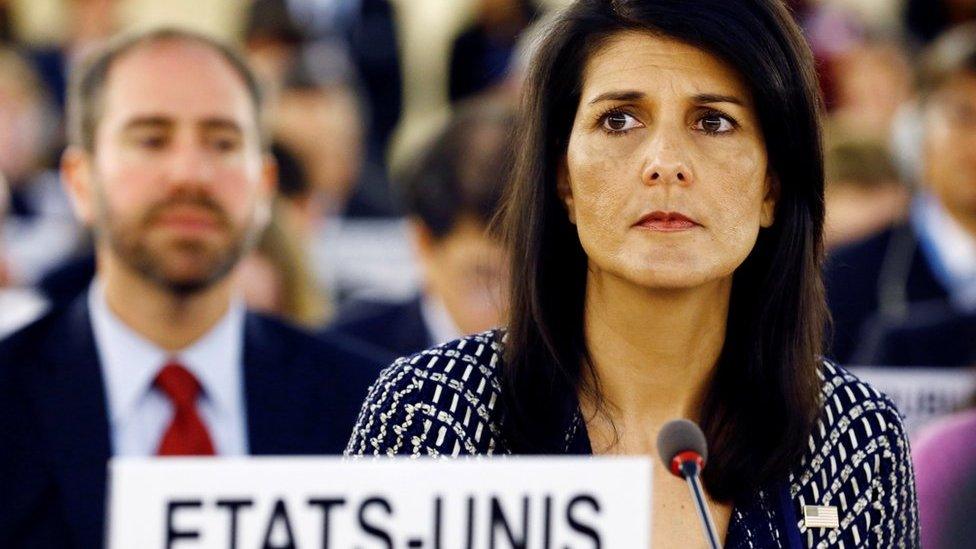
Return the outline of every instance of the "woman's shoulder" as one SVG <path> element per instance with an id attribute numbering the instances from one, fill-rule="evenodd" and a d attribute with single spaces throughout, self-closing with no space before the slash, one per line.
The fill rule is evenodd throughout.
<path id="1" fill-rule="evenodd" d="M 382 372 L 369 391 L 346 451 L 350 455 L 439 455 L 490 454 L 499 450 L 499 420 L 497 410 L 500 388 L 498 373 L 504 349 L 504 333 L 499 329 L 469 336 L 398 359 Z"/>
<path id="2" fill-rule="evenodd" d="M 888 397 L 841 366 L 824 359 L 821 369 L 821 410 L 809 439 L 806 453 L 791 477 L 791 495 L 799 504 L 799 526 L 811 547 L 827 539 L 831 544 L 839 541 L 857 546 L 864 544 L 889 547 L 917 546 L 918 536 L 917 507 L 913 471 L 907 434 L 900 413 Z M 836 510 L 838 518 L 837 528 L 808 528 L 802 512 L 807 505 Z"/>

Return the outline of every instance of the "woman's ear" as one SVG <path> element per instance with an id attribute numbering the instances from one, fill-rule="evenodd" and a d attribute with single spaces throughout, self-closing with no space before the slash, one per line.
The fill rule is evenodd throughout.
<path id="1" fill-rule="evenodd" d="M 559 163 L 557 170 L 557 193 L 566 208 L 570 223 L 576 225 L 575 205 L 565 157 Z"/>
<path id="2" fill-rule="evenodd" d="M 764 186 L 765 190 L 762 206 L 760 224 L 762 228 L 769 228 L 775 223 L 775 210 L 781 194 L 781 186 L 779 180 L 775 175 L 769 174 L 766 178 Z"/>

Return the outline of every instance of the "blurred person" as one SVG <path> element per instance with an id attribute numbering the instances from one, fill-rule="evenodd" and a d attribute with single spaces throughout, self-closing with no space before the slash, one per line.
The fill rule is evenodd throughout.
<path id="1" fill-rule="evenodd" d="M 893 120 L 899 108 L 912 97 L 912 70 L 909 62 L 899 45 L 889 40 L 866 38 L 833 55 L 830 60 L 830 69 L 834 95 L 830 118 L 832 125 L 840 127 L 845 134 L 856 135 L 866 139 L 887 140 L 891 132 Z"/>
<path id="2" fill-rule="evenodd" d="M 56 150 L 59 127 L 58 113 L 44 84 L 31 64 L 14 49 L 0 48 L 0 170 L 9 181 L 11 198 L 10 215 L 7 221 L 8 258 L 11 274 L 20 284 L 32 284 L 47 270 L 74 252 L 81 232 L 71 213 L 69 201 L 61 186 L 56 171 L 50 167 Z"/>
<path id="3" fill-rule="evenodd" d="M 884 144 L 875 140 L 834 134 L 827 139 L 827 148 L 825 160 L 826 176 L 825 199 L 826 203 L 825 246 L 828 251 L 866 238 L 904 221 L 911 195 L 908 187 L 902 182 L 887 149 Z"/>
<path id="4" fill-rule="evenodd" d="M 826 273 L 828 297 L 834 320 L 834 337 L 830 355 L 838 360 L 854 363 L 863 362 L 875 354 L 882 335 L 879 328 L 905 318 L 912 303 L 931 300 L 947 300 L 960 311 L 976 311 L 976 126 L 976 27 L 975 23 L 956 28 L 932 44 L 922 57 L 917 80 L 923 139 L 920 190 L 912 202 L 908 222 L 836 251 L 831 255 Z"/>
<path id="5" fill-rule="evenodd" d="M 330 210 L 339 212 L 346 217 L 385 217 L 397 215 L 399 210 L 391 199 L 386 166 L 387 149 L 391 135 L 399 120 L 402 107 L 402 80 L 397 28 L 392 5 L 386 0 L 259 0 L 253 4 L 247 34 L 248 49 L 254 59 L 272 75 L 272 86 L 284 95 L 301 96 L 283 100 L 285 110 L 310 98 L 308 92 L 318 88 L 324 96 L 333 97 L 347 93 L 356 99 L 355 114 L 359 119 L 346 130 L 331 128 L 331 132 L 355 130 L 360 134 L 346 158 L 326 158 L 308 163 L 345 164 L 355 158 L 355 178 L 349 183 L 351 194 L 337 194 L 341 201 L 327 205 Z M 323 169 L 309 165 L 310 175 L 316 172 Z M 336 188 L 328 184 L 324 190 Z"/>
<path id="6" fill-rule="evenodd" d="M 182 31 L 165 29 L 121 39 L 98 53 L 74 76 L 69 109 L 70 146 L 62 160 L 62 172 L 78 217 L 95 230 L 97 276 L 87 292 L 0 343 L 0 422 L 4 435 L 0 480 L 5 492 L 0 505 L 0 547 L 100 548 L 105 530 L 106 463 L 110 456 L 331 454 L 340 451 L 370 378 L 377 372 L 373 359 L 339 337 L 314 337 L 278 321 L 247 312 L 236 291 L 235 269 L 268 220 L 276 170 L 268 154 L 257 81 L 239 54 L 211 38 Z"/>
<path id="7" fill-rule="evenodd" d="M 709 461 L 703 472 L 705 499 L 724 547 L 917 547 L 918 531 L 910 448 L 898 410 L 886 396 L 821 356 L 827 310 L 821 280 L 824 181 L 819 96 L 811 51 L 785 5 L 777 0 L 575 0 L 549 29 L 532 61 L 514 146 L 518 154 L 502 217 L 511 264 L 509 313 L 505 328 L 474 335 L 395 361 L 372 387 L 346 451 L 353 455 L 657 455 L 657 432 L 674 417 L 700 422 L 707 440 Z M 654 496 L 650 517 L 653 547 L 688 547 L 688 533 L 700 527 L 684 482 L 657 465 L 652 474 Z M 833 506 L 839 518 L 835 528 L 819 528 L 797 513 L 807 506 Z"/>
<path id="8" fill-rule="evenodd" d="M 239 276 L 244 300 L 250 310 L 277 316 L 297 325 L 310 329 L 320 329 L 329 315 L 328 299 L 317 289 L 300 237 L 283 208 L 282 199 L 277 199 L 269 225 L 264 229 L 253 251 L 242 259 Z"/>
<path id="9" fill-rule="evenodd" d="M 286 218 L 287 222 L 296 233 L 299 239 L 304 243 L 313 229 L 319 212 L 315 194 L 302 163 L 287 147 L 280 143 L 273 143 L 272 152 L 276 164 L 278 176 L 277 201 L 282 216 Z"/>
<path id="10" fill-rule="evenodd" d="M 305 251 L 319 211 L 300 162 L 281 144 L 273 144 L 271 150 L 276 167 L 278 185 L 274 211 L 271 222 L 258 241 L 259 254 L 252 254 L 246 258 L 244 268 L 250 275 L 242 277 L 241 283 L 245 298 L 247 305 L 259 311 L 278 313 L 302 326 L 318 327 L 325 318 L 321 311 L 328 310 L 327 299 L 321 298 L 315 288 L 305 288 L 305 281 L 299 282 L 307 270 Z M 54 305 L 69 303 L 88 289 L 96 273 L 96 260 L 93 252 L 70 258 L 44 274 L 35 286 L 45 299 Z M 311 301 L 322 301 L 317 304 L 281 307 L 268 301 L 270 296 L 278 296 L 283 291 L 290 296 L 306 295 Z M 280 286 L 281 281 L 291 285 L 286 291 Z M 278 272 L 279 267 L 293 274 L 283 275 Z M 282 250 L 270 249 L 282 245 Z M 291 296 L 286 301 L 292 303 Z"/>
<path id="11" fill-rule="evenodd" d="M 300 57 L 301 48 L 305 38 L 302 31 L 292 17 L 285 0 L 254 0 L 250 5 L 244 31 L 244 44 L 248 59 L 262 83 L 266 94 L 272 102 L 280 92 L 290 74 L 294 71 Z"/>
<path id="12" fill-rule="evenodd" d="M 454 40 L 450 56 L 449 83 L 449 99 L 454 102 L 482 93 L 504 82 L 514 56 L 520 35 L 529 27 L 537 15 L 537 9 L 531 0 L 477 0 L 475 20 Z"/>
<path id="13" fill-rule="evenodd" d="M 301 163 L 311 186 L 318 215 L 323 220 L 333 217 L 360 218 L 392 217 L 400 210 L 393 201 L 385 171 L 380 165 L 367 156 L 364 141 L 367 129 L 364 123 L 362 108 L 353 87 L 341 81 L 324 86 L 307 83 L 296 83 L 283 91 L 274 109 L 274 134 L 276 141 L 287 147 Z"/>
<path id="14" fill-rule="evenodd" d="M 905 7 L 903 11 L 905 27 L 919 45 L 924 46 L 952 27 L 971 21 L 976 20 L 976 1 L 972 0 L 905 0 Z"/>
<path id="15" fill-rule="evenodd" d="M 388 149 L 395 130 L 400 122 L 404 101 L 402 63 L 399 41 L 402 33 L 397 27 L 394 5 L 388 0 L 355 0 L 338 2 L 345 6 L 336 17 L 336 29 L 348 44 L 352 62 L 360 79 L 367 109 L 368 133 L 366 140 L 367 157 L 385 169 Z M 306 0 L 306 3 L 316 3 L 315 0 Z"/>
<path id="16" fill-rule="evenodd" d="M 503 292 L 506 268 L 503 248 L 497 236 L 489 233 L 489 224 L 497 209 L 514 153 L 510 137 L 515 113 L 505 104 L 475 101 L 460 106 L 446 126 L 416 158 L 398 186 L 410 224 L 410 231 L 422 273 L 422 291 L 414 298 L 405 302 L 353 300 L 341 308 L 331 329 L 371 343 L 390 352 L 392 358 L 409 355 L 429 347 L 455 340 L 463 335 L 481 332 L 500 325 L 505 306 Z"/>
<path id="17" fill-rule="evenodd" d="M 866 362 L 870 364 L 893 366 L 935 367 L 949 368 L 976 366 L 976 312 L 960 312 L 942 299 L 911 304 L 905 317 L 900 319 L 877 318 L 869 320 L 872 329 L 880 333 L 878 347 Z"/>
<path id="18" fill-rule="evenodd" d="M 363 166 L 362 140 L 364 129 L 357 100 L 351 89 L 344 85 L 321 87 L 309 84 L 292 87 L 283 91 L 275 107 L 274 116 L 274 134 L 276 141 L 288 148 L 301 163 L 313 191 L 320 215 L 340 215 L 347 211 Z"/>
<path id="19" fill-rule="evenodd" d="M 3 239 L 3 229 L 9 203 L 9 192 L 6 180 L 0 173 L 0 339 L 36 319 L 44 310 L 46 303 L 44 299 L 34 291 L 28 288 L 13 286 L 14 282 L 7 259 Z"/>
<path id="20" fill-rule="evenodd" d="M 251 5 L 245 33 L 248 56 L 257 69 L 265 89 L 270 95 L 270 119 L 274 121 L 273 136 L 276 144 L 286 147 L 301 163 L 312 188 L 318 215 L 354 217 L 388 216 L 396 213 L 383 167 L 383 157 L 372 153 L 366 143 L 370 132 L 359 96 L 360 80 L 351 58 L 351 50 L 335 32 L 309 38 L 285 0 L 258 0 Z"/>
<path id="21" fill-rule="evenodd" d="M 929 425 L 919 434 L 913 445 L 919 507 L 922 546 L 926 549 L 960 549 L 972 547 L 976 530 L 973 521 L 973 512 L 976 508 L 976 408 L 970 408 Z"/>

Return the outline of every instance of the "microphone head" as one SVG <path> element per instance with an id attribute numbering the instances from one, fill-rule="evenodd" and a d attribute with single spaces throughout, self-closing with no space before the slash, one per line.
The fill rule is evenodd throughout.
<path id="1" fill-rule="evenodd" d="M 665 424 L 658 435 L 657 444 L 659 454 L 667 470 L 675 472 L 673 464 L 675 458 L 684 452 L 691 452 L 698 455 L 703 465 L 707 458 L 707 443 L 704 435 L 698 425 L 688 419 L 676 419 Z"/>

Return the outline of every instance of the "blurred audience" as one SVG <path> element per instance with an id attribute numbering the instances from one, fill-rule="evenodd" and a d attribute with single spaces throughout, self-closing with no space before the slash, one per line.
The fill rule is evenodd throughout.
<path id="1" fill-rule="evenodd" d="M 976 20 L 976 3 L 972 0 L 905 0 L 904 14 L 906 29 L 913 39 L 923 45 L 928 43 L 953 26 Z"/>
<path id="2" fill-rule="evenodd" d="M 893 120 L 898 110 L 912 96 L 912 68 L 900 45 L 891 40 L 864 39 L 854 42 L 832 56 L 830 65 L 833 94 L 830 117 L 831 125 L 843 134 L 885 142 L 890 134 Z"/>
<path id="3" fill-rule="evenodd" d="M 239 277 L 245 303 L 250 310 L 277 316 L 293 324 L 310 329 L 317 329 L 322 327 L 331 311 L 327 299 L 317 288 L 300 238 L 284 208 L 282 198 L 274 206 L 270 222 L 261 235 L 254 250 L 242 260 Z"/>
<path id="4" fill-rule="evenodd" d="M 960 311 L 943 300 L 913 303 L 905 319 L 878 319 L 877 331 L 881 334 L 876 351 L 868 357 L 867 362 L 871 364 L 898 366 L 965 367 L 976 366 L 976 311 Z"/>
<path id="5" fill-rule="evenodd" d="M 14 286 L 10 268 L 6 256 L 3 235 L 4 222 L 9 208 L 9 189 L 5 179 L 0 173 L 0 339 L 36 319 L 43 311 L 46 305 L 46 301 L 30 288 Z"/>
<path id="6" fill-rule="evenodd" d="M 537 15 L 537 10 L 531 0 L 477 0 L 476 14 L 473 23 L 455 39 L 450 56 L 449 91 L 450 101 L 455 102 L 482 93 L 503 82 L 509 73 L 520 35 L 529 27 Z"/>
<path id="7" fill-rule="evenodd" d="M 871 360 L 883 336 L 881 327 L 908 318 L 911 303 L 943 298 L 960 311 L 976 311 L 976 134 L 976 27 L 975 23 L 956 28 L 937 40 L 922 56 L 917 81 L 923 136 L 921 189 L 912 203 L 909 222 L 885 231 L 866 240 L 835 251 L 830 259 L 826 274 L 829 301 L 834 319 L 833 357 L 842 362 L 856 364 Z"/>
<path id="8" fill-rule="evenodd" d="M 320 215 L 355 217 L 390 216 L 398 212 L 391 198 L 381 150 L 371 151 L 367 143 L 370 131 L 360 98 L 360 79 L 348 48 L 338 37 L 337 20 L 332 30 L 312 39 L 295 20 L 293 12 L 284 0 L 256 0 L 251 6 L 245 32 L 245 41 L 249 59 L 256 68 L 271 99 L 270 119 L 274 122 L 273 137 L 292 151 L 302 164 L 315 192 Z"/>
<path id="9" fill-rule="evenodd" d="M 61 187 L 55 170 L 51 169 L 59 128 L 58 113 L 41 79 L 28 61 L 13 49 L 0 48 L 0 169 L 10 184 L 10 214 L 6 228 L 11 276 L 20 284 L 33 284 L 43 272 L 72 252 L 77 244 L 80 231 L 72 217 L 68 200 Z"/>
<path id="10" fill-rule="evenodd" d="M 826 205 L 825 244 L 828 250 L 858 241 L 882 231 L 904 220 L 910 198 L 910 190 L 900 179 L 886 146 L 882 143 L 869 138 L 843 137 L 834 134 L 828 141 L 826 156 Z"/>
<path id="11" fill-rule="evenodd" d="M 500 324 L 505 305 L 503 290 L 507 271 L 504 250 L 489 228 L 507 180 L 512 159 L 510 132 L 514 122 L 514 111 L 504 103 L 470 102 L 460 106 L 448 124 L 418 156 L 403 176 L 398 187 L 409 218 L 416 255 L 422 269 L 423 288 L 421 294 L 406 302 L 390 302 L 355 300 L 340 309 L 332 329 L 372 343 L 396 356 L 405 356 L 464 335 L 484 331 Z"/>
<path id="12" fill-rule="evenodd" d="M 69 99 L 69 146 L 62 160 L 62 172 L 77 216 L 94 231 L 98 274 L 88 290 L 0 343 L 0 420 L 5 440 L 0 475 L 4 482 L 4 505 L 0 507 L 0 547 L 65 548 L 102 547 L 105 528 L 106 463 L 111 456 L 337 454 L 342 452 L 366 391 L 379 372 L 380 360 L 361 345 L 333 335 L 313 336 L 274 319 L 247 311 L 236 290 L 235 270 L 269 220 L 277 172 L 268 150 L 258 81 L 238 53 L 203 35 L 164 29 L 115 41 L 75 74 Z"/>
<path id="13" fill-rule="evenodd" d="M 912 450 L 915 467 L 922 547 L 926 549 L 960 549 L 972 547 L 976 529 L 971 515 L 976 507 L 976 408 L 940 420 L 924 430 L 914 442 Z"/>

